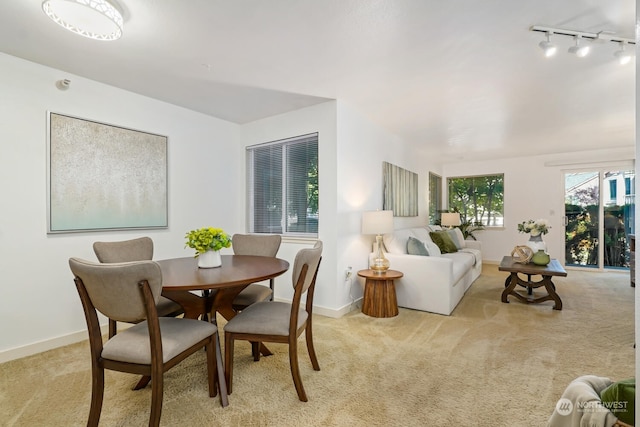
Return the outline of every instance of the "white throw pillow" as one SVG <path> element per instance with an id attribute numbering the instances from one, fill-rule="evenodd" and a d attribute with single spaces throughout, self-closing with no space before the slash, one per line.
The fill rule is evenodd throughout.
<path id="1" fill-rule="evenodd" d="M 407 254 L 407 242 L 409 237 L 412 236 L 410 229 L 398 229 L 391 232 L 383 235 L 383 240 L 386 250 L 390 253 L 403 254 Z"/>
<path id="2" fill-rule="evenodd" d="M 447 230 L 447 232 L 456 246 L 458 250 L 462 249 L 466 247 L 465 241 L 462 233 L 460 229 L 456 227 L 455 228 Z"/>
<path id="3" fill-rule="evenodd" d="M 429 235 L 429 231 L 426 228 L 422 227 L 416 227 L 411 229 L 413 236 L 419 240 L 424 241 L 431 241 L 431 239 Z"/>
<path id="4" fill-rule="evenodd" d="M 439 248 L 433 241 L 429 240 L 427 241 L 422 241 L 429 254 L 429 256 L 441 256 L 441 252 Z"/>

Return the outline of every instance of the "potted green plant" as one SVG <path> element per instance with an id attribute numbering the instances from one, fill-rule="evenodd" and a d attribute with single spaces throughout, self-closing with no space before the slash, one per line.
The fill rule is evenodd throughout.
<path id="1" fill-rule="evenodd" d="M 220 228 L 208 227 L 204 227 L 199 229 L 189 231 L 185 236 L 186 240 L 185 247 L 189 247 L 196 250 L 195 258 L 198 257 L 198 266 L 201 268 L 206 268 L 219 267 L 221 264 L 221 259 L 219 251 L 223 248 L 227 248 L 231 246 L 231 237 Z"/>
<path id="2" fill-rule="evenodd" d="M 458 227 L 461 231 L 463 235 L 464 239 L 470 238 L 474 240 L 477 240 L 473 233 L 476 231 L 480 231 L 485 229 L 485 226 L 481 222 L 477 222 L 469 220 L 465 220 Z"/>
<path id="3" fill-rule="evenodd" d="M 453 226 L 460 229 L 462 233 L 465 240 L 469 238 L 477 240 L 473 233 L 476 231 L 480 231 L 485 229 L 485 225 L 478 221 L 474 221 L 470 219 L 467 219 L 461 215 L 461 224 L 457 226 Z M 441 210 L 437 211 L 441 214 L 443 213 L 452 212 L 459 213 L 459 209 L 455 207 L 450 210 Z M 437 219 L 435 222 L 436 225 L 441 225 L 441 219 Z"/>

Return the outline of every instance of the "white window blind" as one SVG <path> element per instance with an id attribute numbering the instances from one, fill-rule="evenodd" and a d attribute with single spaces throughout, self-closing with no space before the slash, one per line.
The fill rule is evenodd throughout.
<path id="1" fill-rule="evenodd" d="M 318 179 L 318 134 L 314 133 L 283 140 L 247 147 L 248 223 L 249 232 L 317 237 L 318 229 L 318 206 L 319 202 Z"/>

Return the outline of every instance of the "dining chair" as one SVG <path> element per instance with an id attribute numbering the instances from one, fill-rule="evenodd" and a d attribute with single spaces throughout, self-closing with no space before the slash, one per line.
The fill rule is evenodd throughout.
<path id="1" fill-rule="evenodd" d="M 218 337 L 216 325 L 192 319 L 159 317 L 156 307 L 162 288 L 162 273 L 159 265 L 153 261 L 141 261 L 103 264 L 70 257 L 69 263 L 82 304 L 89 333 L 92 373 L 92 395 L 87 426 L 97 426 L 100 418 L 104 393 L 105 369 L 151 376 L 152 392 L 149 426 L 158 426 L 162 410 L 164 373 L 195 352 L 206 349 L 209 397 L 215 397 L 221 380 L 216 373 L 215 341 Z M 97 314 L 99 312 L 112 319 L 127 322 L 145 319 L 103 342 Z"/>
<path id="2" fill-rule="evenodd" d="M 276 256 L 281 244 L 281 235 L 257 235 L 235 234 L 232 237 L 232 247 L 235 255 L 248 255 L 272 257 Z M 242 290 L 235 298 L 233 302 L 233 307 L 235 311 L 240 311 L 257 302 L 260 302 L 268 299 L 273 301 L 274 281 L 272 277 L 268 287 L 255 283 L 251 284 Z"/>
<path id="3" fill-rule="evenodd" d="M 273 301 L 264 301 L 253 304 L 240 312 L 227 323 L 224 328 L 225 336 L 225 376 L 228 394 L 232 392 L 234 345 L 235 340 L 246 340 L 252 342 L 271 342 L 288 344 L 290 368 L 294 383 L 299 399 L 304 402 L 308 400 L 301 380 L 298 362 L 297 343 L 299 337 L 304 331 L 308 351 L 314 371 L 320 369 L 313 344 L 312 331 L 312 319 L 313 299 L 316 279 L 321 259 L 323 245 L 321 241 L 317 241 L 313 248 L 301 249 L 296 255 L 292 272 L 292 281 L 294 289 L 294 295 L 292 303 Z M 306 305 L 301 308 L 301 299 L 306 294 Z"/>
<path id="4" fill-rule="evenodd" d="M 105 242 L 94 242 L 93 247 L 95 253 L 98 259 L 101 263 L 116 263 L 133 261 L 152 260 L 154 248 L 152 239 L 148 237 L 142 237 L 125 241 Z M 158 300 L 157 307 L 158 316 L 165 317 L 175 317 L 183 313 L 182 306 L 167 298 L 162 296 Z M 109 338 L 113 337 L 117 332 L 117 323 L 113 319 L 109 319 Z"/>

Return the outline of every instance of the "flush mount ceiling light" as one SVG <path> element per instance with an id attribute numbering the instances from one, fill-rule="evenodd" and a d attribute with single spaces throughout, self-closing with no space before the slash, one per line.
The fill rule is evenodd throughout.
<path id="1" fill-rule="evenodd" d="M 545 58 L 546 57 L 550 57 L 554 55 L 557 51 L 557 47 L 552 43 L 551 43 L 549 39 L 551 34 L 553 33 L 550 32 L 546 32 L 546 40 L 539 43 L 540 48 L 544 51 Z"/>
<path id="2" fill-rule="evenodd" d="M 630 62 L 634 55 L 632 50 L 629 51 L 625 50 L 625 45 L 634 45 L 636 44 L 634 39 L 619 37 L 612 33 L 604 31 L 596 33 L 587 32 L 536 25 L 529 27 L 531 31 L 546 33 L 546 41 L 539 42 L 539 45 L 545 53 L 546 58 L 552 56 L 555 52 L 549 53 L 548 50 L 556 47 L 549 42 L 549 36 L 566 36 L 575 39 L 575 44 L 568 49 L 568 52 L 574 54 L 579 57 L 584 57 L 589 53 L 590 45 L 581 43 L 581 41 L 592 42 L 598 41 L 605 42 L 612 42 L 620 44 L 621 49 L 615 52 L 614 56 L 619 60 L 620 64 L 625 64 Z"/>
<path id="3" fill-rule="evenodd" d="M 123 19 L 121 14 L 108 0 L 44 0 L 42 3 L 42 8 L 49 18 L 66 29 L 82 36 L 98 40 L 116 40 L 121 37 L 123 28 Z"/>
<path id="4" fill-rule="evenodd" d="M 589 52 L 591 48 L 587 45 L 580 46 L 579 43 L 581 36 L 575 36 L 575 45 L 570 47 L 568 50 L 569 53 L 576 55 L 576 56 L 581 58 L 586 56 Z"/>
<path id="5" fill-rule="evenodd" d="M 620 42 L 621 48 L 621 49 L 615 52 L 614 51 L 614 55 L 618 60 L 621 65 L 624 65 L 630 62 L 632 58 L 632 53 L 628 51 L 625 50 L 625 42 Z"/>

